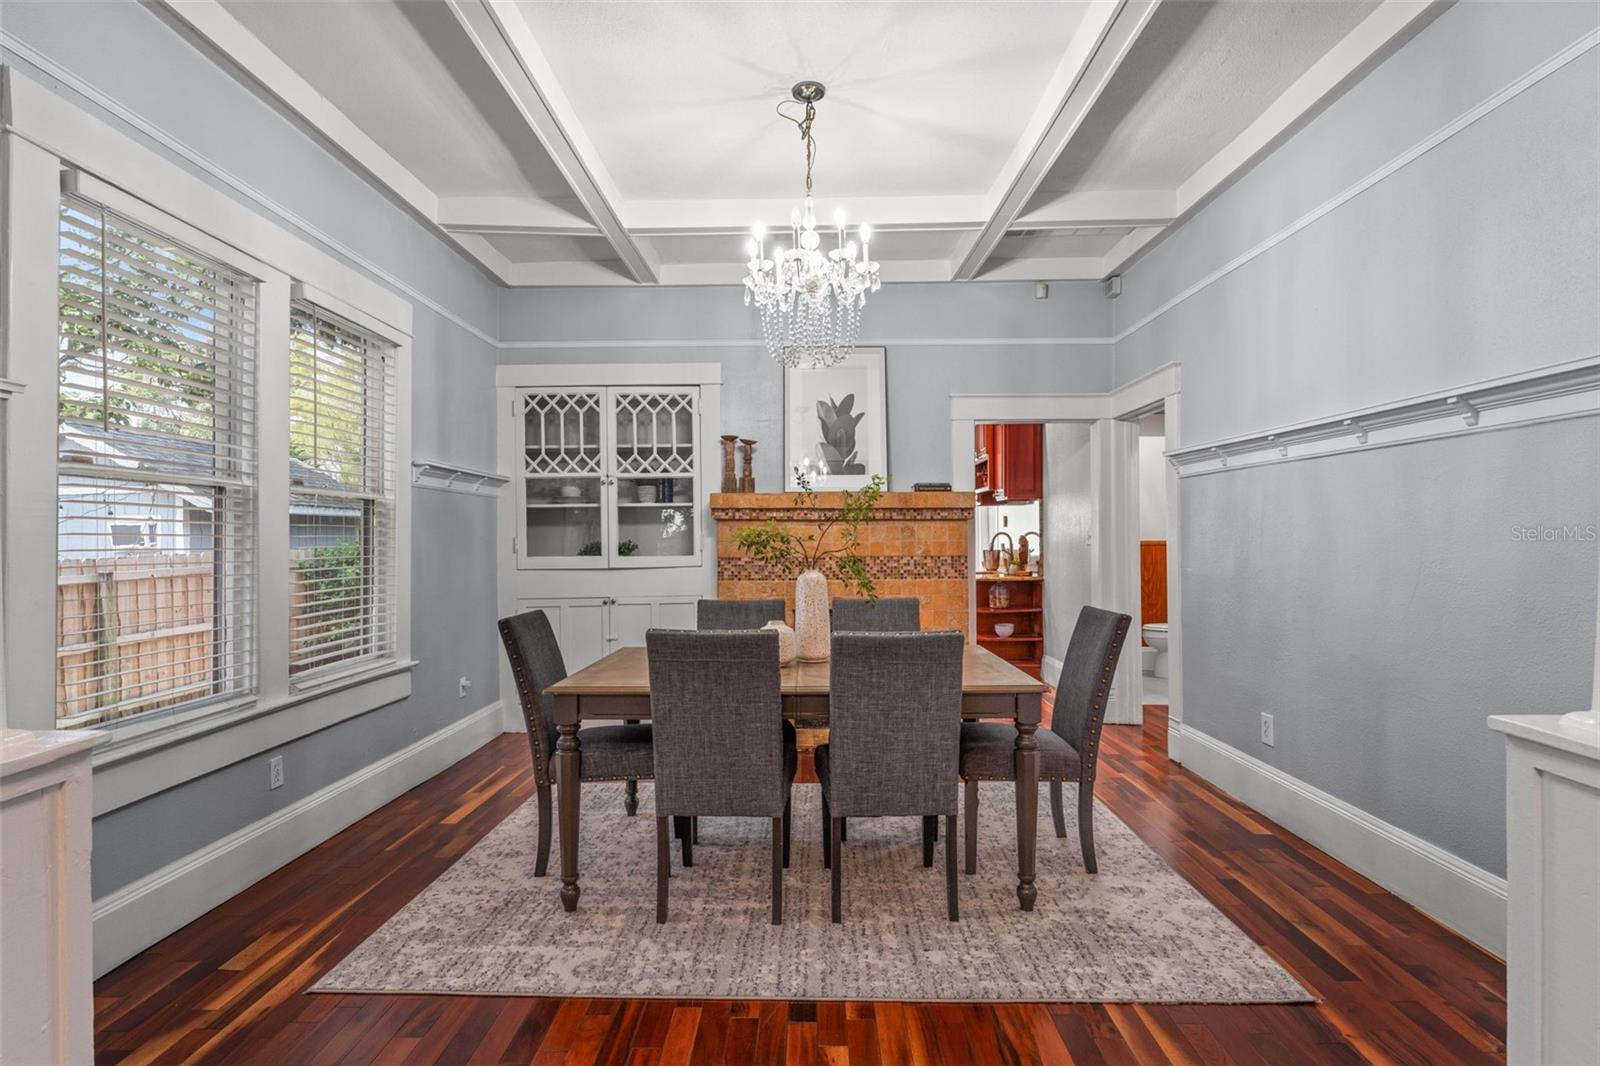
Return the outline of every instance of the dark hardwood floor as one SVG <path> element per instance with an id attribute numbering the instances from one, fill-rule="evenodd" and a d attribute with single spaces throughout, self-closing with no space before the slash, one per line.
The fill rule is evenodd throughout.
<path id="1" fill-rule="evenodd" d="M 357 1063 L 881 1063 L 1180 1062 L 1274 1064 L 1326 1062 L 1454 1063 L 1504 1060 L 1505 980 L 1504 965 L 1363 878 L 1165 759 L 1165 708 L 1151 707 L 1144 727 L 1106 727 L 1098 795 L 1150 845 L 1322 1000 L 1315 1005 L 941 1004 L 563 999 L 307 994 L 305 989 L 533 793 L 525 741 L 504 736 L 363 820 L 107 975 L 96 984 L 96 1055 L 102 1062 Z"/>

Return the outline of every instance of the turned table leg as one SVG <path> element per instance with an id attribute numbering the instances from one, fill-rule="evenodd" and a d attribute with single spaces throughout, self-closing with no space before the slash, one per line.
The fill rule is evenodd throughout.
<path id="1" fill-rule="evenodd" d="M 580 770 L 581 760 L 578 722 L 558 723 L 557 762 L 559 777 L 559 812 L 561 867 L 561 882 L 560 895 L 564 911 L 571 912 L 576 910 L 580 894 L 578 883 L 578 831 L 580 811 Z"/>
<path id="2" fill-rule="evenodd" d="M 1035 735 L 1038 725 L 1038 698 L 1035 694 L 1032 699 L 1031 716 L 1026 705 L 1029 697 L 1019 699 L 1015 753 L 1016 765 L 1018 856 L 1018 880 L 1017 895 L 1022 910 L 1029 911 L 1033 909 L 1037 895 L 1035 870 L 1038 803 L 1038 747 Z"/>

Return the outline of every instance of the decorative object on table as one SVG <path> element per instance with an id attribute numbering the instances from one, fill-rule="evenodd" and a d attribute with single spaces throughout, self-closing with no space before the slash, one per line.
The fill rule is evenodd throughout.
<path id="1" fill-rule="evenodd" d="M 1002 574 L 1011 572 L 1015 555 L 1014 542 L 1010 534 L 1003 529 L 996 532 L 991 538 L 989 548 L 991 552 L 995 551 L 997 541 L 1002 537 L 1006 538 L 1007 546 L 996 553 L 996 565 L 992 568 Z"/>
<path id="2" fill-rule="evenodd" d="M 824 84 L 808 79 L 793 86 L 790 100 L 778 104 L 779 116 L 797 125 L 804 149 L 805 193 L 802 207 L 791 212 L 789 242 L 770 259 L 765 258 L 766 229 L 759 221 L 752 229 L 744 288 L 744 304 L 756 306 L 769 355 L 787 368 L 806 364 L 822 367 L 835 365 L 846 357 L 857 336 L 866 293 L 879 289 L 879 266 L 869 259 L 871 228 L 863 223 L 859 228 L 861 258 L 857 259 L 855 242 L 847 240 L 844 211 L 835 212 L 836 249 L 823 251 L 812 195 L 812 170 L 817 146 L 811 132 L 816 113 L 815 104 L 825 96 Z M 793 102 L 804 106 L 800 118 L 782 110 Z"/>
<path id="3" fill-rule="evenodd" d="M 988 593 L 988 606 L 992 609 L 1001 609 L 1009 607 L 1011 602 L 1011 595 L 1010 586 L 1002 581 L 996 581 L 990 587 Z"/>
<path id="4" fill-rule="evenodd" d="M 581 547 L 577 554 L 580 556 L 598 556 L 602 554 L 602 546 L 599 540 L 588 542 Z"/>
<path id="5" fill-rule="evenodd" d="M 639 546 L 634 540 L 624 540 L 618 544 L 618 552 L 620 556 L 631 556 L 638 552 Z"/>
<path id="6" fill-rule="evenodd" d="M 796 580 L 795 623 L 799 644 L 798 657 L 803 661 L 814 662 L 827 660 L 830 635 L 827 578 L 819 567 L 830 560 L 839 576 L 868 600 L 877 601 L 876 589 L 859 551 L 861 522 L 867 520 L 885 488 L 882 476 L 874 476 L 860 492 L 844 491 L 841 508 L 822 517 L 813 532 L 794 533 L 770 520 L 759 526 L 743 528 L 737 534 L 738 547 L 753 558 L 800 571 Z M 795 471 L 801 487 L 795 498 L 796 506 L 819 507 L 816 494 L 802 471 Z M 834 528 L 840 532 L 837 545 L 825 547 Z"/>
<path id="7" fill-rule="evenodd" d="M 949 492 L 952 488 L 951 483 L 947 482 L 915 482 L 912 487 L 912 491 L 917 492 Z"/>
<path id="8" fill-rule="evenodd" d="M 994 626 L 994 632 L 997 637 L 1002 638 L 1007 638 L 1013 635 L 1015 631 L 1015 627 L 1014 623 L 1005 622 L 1007 623 L 996 623 Z"/>
<path id="9" fill-rule="evenodd" d="M 827 368 L 807 367 L 789 368 L 785 373 L 785 464 L 792 471 L 788 489 L 800 488 L 793 474 L 807 461 L 826 475 L 829 488 L 864 489 L 875 475 L 887 481 L 889 470 L 887 426 L 886 353 L 884 348 L 855 348 L 838 364 Z"/>
<path id="10" fill-rule="evenodd" d="M 739 481 L 738 491 L 742 493 L 752 493 L 756 492 L 753 468 L 753 454 L 756 440 L 740 438 L 742 457 L 742 471 Z"/>
<path id="11" fill-rule="evenodd" d="M 733 493 L 739 491 L 739 483 L 735 468 L 736 460 L 736 449 L 739 438 L 735 435 L 724 435 L 720 437 L 722 449 L 722 465 L 721 492 L 726 493 Z"/>
<path id="12" fill-rule="evenodd" d="M 981 554 L 982 558 L 982 571 L 986 573 L 993 573 L 997 572 L 1000 564 L 1000 553 L 992 549 L 984 549 Z"/>
<path id="13" fill-rule="evenodd" d="M 779 659 L 780 665 L 786 665 L 792 663 L 797 655 L 797 636 L 794 630 L 782 621 L 773 620 L 766 623 L 762 628 L 775 631 L 779 638 Z"/>
<path id="14" fill-rule="evenodd" d="M 648 504 L 658 502 L 658 484 L 647 482 L 645 483 L 638 483 L 637 490 L 638 502 Z"/>

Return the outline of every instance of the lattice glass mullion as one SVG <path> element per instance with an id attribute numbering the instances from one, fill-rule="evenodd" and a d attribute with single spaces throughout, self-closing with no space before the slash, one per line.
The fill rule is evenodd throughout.
<path id="1" fill-rule="evenodd" d="M 525 433 L 524 448 L 524 473 L 530 476 L 578 476 L 599 474 L 601 466 L 599 447 L 600 396 L 596 393 L 573 393 L 551 392 L 525 394 L 523 404 Z"/>
<path id="2" fill-rule="evenodd" d="M 615 447 L 618 473 L 625 476 L 652 477 L 691 475 L 694 471 L 694 394 L 669 392 L 647 393 L 618 392 L 615 396 L 618 437 Z"/>

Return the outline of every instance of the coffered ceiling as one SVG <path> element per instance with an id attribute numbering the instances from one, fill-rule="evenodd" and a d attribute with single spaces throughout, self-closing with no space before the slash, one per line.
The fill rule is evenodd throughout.
<path id="1" fill-rule="evenodd" d="M 172 23 L 203 43 L 507 285 L 734 284 L 741 278 L 744 237 L 753 221 L 782 225 L 802 194 L 803 153 L 796 129 L 773 112 L 795 81 L 811 77 L 828 85 L 815 124 L 818 217 L 840 208 L 877 230 L 872 249 L 886 281 L 1101 278 L 1113 274 L 1422 25 L 1440 0 L 1053 0 L 1049 2 L 631 2 L 588 0 L 161 0 Z"/>

